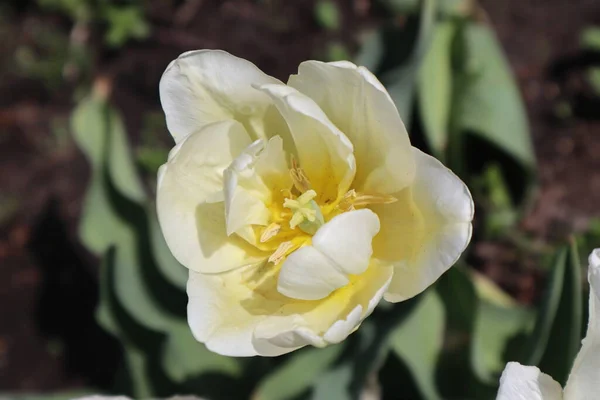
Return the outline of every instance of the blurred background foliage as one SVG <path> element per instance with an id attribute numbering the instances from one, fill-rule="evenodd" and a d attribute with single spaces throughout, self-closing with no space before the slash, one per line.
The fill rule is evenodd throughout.
<path id="1" fill-rule="evenodd" d="M 86 393 L 114 393 L 146 398 L 190 393 L 213 399 L 494 399 L 500 373 L 508 360 L 538 366 L 564 384 L 586 324 L 585 258 L 591 249 L 600 245 L 599 178 L 593 173 L 597 160 L 580 154 L 597 154 L 600 104 L 600 28 L 592 25 L 578 27 L 574 52 L 555 61 L 540 75 L 549 76 L 551 99 L 546 123 L 576 132 L 585 124 L 583 137 L 549 136 L 537 120 L 538 138 L 530 130 L 530 119 L 540 117 L 525 106 L 531 89 L 517 80 L 484 6 L 476 0 L 249 1 L 35 0 L 0 4 L 0 54 L 11 56 L 0 60 L 0 130 L 4 171 L 15 179 L 0 180 L 1 258 L 9 267 L 10 282 L 30 279 L 42 289 L 25 298 L 6 290 L 5 312 L 38 299 L 29 309 L 37 337 L 25 340 L 13 317 L 4 319 L 0 339 L 0 367 L 12 372 L 13 380 L 0 380 L 7 398 L 69 398 Z M 186 271 L 169 253 L 157 223 L 154 201 L 156 173 L 172 146 L 157 99 L 158 79 L 169 61 L 185 50 L 205 47 L 224 48 L 247 58 L 283 80 L 305 57 L 331 61 L 349 58 L 373 71 L 387 88 L 408 127 L 413 144 L 440 159 L 468 183 L 477 205 L 473 242 L 459 263 L 423 294 L 401 304 L 381 304 L 357 332 L 341 344 L 322 349 L 308 348 L 277 358 L 233 359 L 211 353 L 193 339 L 186 322 Z M 589 203 L 547 211 L 553 194 L 546 182 L 557 179 Z M 559 143 L 559 151 L 583 161 L 570 177 L 548 166 L 557 163 L 545 145 L 548 141 Z M 47 376 L 56 363 L 77 378 L 50 386 L 34 377 Z M 39 347 L 12 361 L 4 336 L 12 340 L 10 346 Z M 17 271 L 21 264 L 35 271 L 33 279 Z M 289 36 L 306 34 L 310 41 L 290 41 Z M 55 364 L 39 359 L 41 353 L 54 355 Z M 508 6 L 493 8 L 501 15 L 512 12 Z M 295 26 L 298 11 L 308 23 Z M 284 51 L 291 48 L 294 58 L 286 63 Z M 12 247 L 26 249 L 21 260 Z M 29 366 L 39 366 L 40 372 L 32 375 Z M 44 396 L 43 389 L 58 393 Z M 22 149 L 32 146 L 31 156 Z"/>

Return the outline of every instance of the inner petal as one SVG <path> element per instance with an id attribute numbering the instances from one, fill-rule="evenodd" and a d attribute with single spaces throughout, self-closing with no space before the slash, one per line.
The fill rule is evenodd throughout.
<path id="1" fill-rule="evenodd" d="M 379 232 L 379 219 L 373 212 L 367 209 L 340 214 L 327 223 L 313 236 L 311 245 L 300 248 L 289 255 L 282 265 L 278 280 L 278 291 L 286 296 L 303 300 L 316 300 L 326 297 L 336 290 L 348 284 L 352 275 L 362 274 L 368 268 L 373 250 L 371 244 L 373 237 Z"/>
<path id="2" fill-rule="evenodd" d="M 237 234 L 253 244 L 260 243 L 256 236 L 253 226 L 267 226 L 271 223 L 272 215 L 271 204 L 279 198 L 278 194 L 282 190 L 291 187 L 291 179 L 289 175 L 281 138 L 276 136 L 267 141 L 258 140 L 248 147 L 230 166 L 224 173 L 224 184 L 227 235 Z"/>

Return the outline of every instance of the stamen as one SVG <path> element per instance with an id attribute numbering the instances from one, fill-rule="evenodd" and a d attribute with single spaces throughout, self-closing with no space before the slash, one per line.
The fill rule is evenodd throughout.
<path id="1" fill-rule="evenodd" d="M 292 155 L 291 160 L 292 167 L 290 171 L 290 175 L 292 179 L 294 187 L 301 193 L 305 193 L 311 189 L 311 185 L 302 168 L 300 168 L 295 158 Z"/>
<path id="2" fill-rule="evenodd" d="M 287 241 L 281 243 L 276 250 L 268 259 L 268 261 L 276 265 L 280 263 L 287 255 L 291 251 L 298 247 L 298 245 L 291 241 Z"/>
<path id="3" fill-rule="evenodd" d="M 363 206 L 377 204 L 390 204 L 399 200 L 391 195 L 383 194 L 358 194 L 354 202 L 354 206 Z"/>
<path id="4" fill-rule="evenodd" d="M 260 240 L 261 243 L 264 243 L 270 240 L 274 237 L 279 233 L 281 229 L 281 225 L 280 225 L 276 223 L 272 223 L 268 226 L 267 226 L 261 235 Z"/>
<path id="5" fill-rule="evenodd" d="M 372 194 L 358 193 L 353 189 L 345 194 L 337 207 L 343 211 L 349 211 L 353 210 L 357 207 L 363 207 L 368 205 L 381 204 L 390 204 L 399 200 L 391 195 L 383 194 Z"/>

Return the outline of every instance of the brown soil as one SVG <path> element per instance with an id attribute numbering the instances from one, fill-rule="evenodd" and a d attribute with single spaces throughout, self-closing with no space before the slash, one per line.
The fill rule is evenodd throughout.
<path id="1" fill-rule="evenodd" d="M 0 391 L 45 391 L 106 383 L 118 360 L 116 344 L 98 328 L 90 317 L 97 297 L 95 261 L 79 246 L 76 229 L 88 173 L 86 161 L 71 141 L 55 133 L 66 126 L 76 87 L 70 80 L 51 90 L 38 81 L 22 77 L 12 64 L 16 49 L 32 43 L 31 26 L 50 27 L 70 33 L 69 23 L 60 16 L 43 14 L 31 1 L 16 2 L 11 18 L 1 23 L 0 54 Z M 514 68 L 528 107 L 538 161 L 540 186 L 532 207 L 521 226 L 539 241 L 555 240 L 585 229 L 590 218 L 600 214 L 600 111 L 590 111 L 591 100 L 580 69 L 578 40 L 581 27 L 600 22 L 600 4 L 595 0 L 482 1 Z M 95 57 L 94 74 L 109 77 L 113 83 L 113 102 L 121 111 L 134 144 L 139 141 L 145 113 L 160 111 L 157 93 L 158 80 L 167 64 L 181 52 L 199 48 L 221 48 L 252 61 L 269 74 L 285 80 L 301 61 L 323 55 L 326 43 L 335 38 L 354 48 L 357 32 L 376 23 L 382 17 L 369 7 L 370 0 L 338 1 L 343 13 L 343 28 L 337 33 L 327 32 L 314 21 L 312 1 L 197 0 L 189 2 L 149 0 L 148 16 L 154 29 L 151 39 L 113 51 L 102 50 L 93 34 L 88 43 Z M 474 251 L 481 269 L 524 302 L 529 302 L 541 275 L 535 265 L 519 266 L 502 244 L 478 243 Z M 560 101 L 572 105 L 572 117 L 559 119 L 555 111 Z M 95 367 L 84 364 L 86 358 L 97 363 Z"/>

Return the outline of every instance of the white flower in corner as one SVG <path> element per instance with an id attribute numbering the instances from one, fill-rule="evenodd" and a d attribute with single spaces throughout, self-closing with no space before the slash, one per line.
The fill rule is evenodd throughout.
<path id="1" fill-rule="evenodd" d="M 575 361 L 564 389 L 548 375 L 541 372 L 537 367 L 525 366 L 515 362 L 508 363 L 500 380 L 500 387 L 497 400 L 593 400 L 600 399 L 600 249 L 596 249 L 589 255 L 589 263 L 588 278 L 590 285 L 589 308 L 589 319 L 587 332 Z"/>
<path id="2" fill-rule="evenodd" d="M 473 203 L 467 188 L 455 175 L 435 159 L 412 147 L 395 105 L 381 83 L 366 69 L 347 62 L 304 62 L 286 84 L 264 74 L 254 64 L 221 51 L 196 51 L 183 54 L 167 67 L 160 84 L 160 94 L 168 127 L 177 144 L 158 173 L 157 211 L 163 233 L 174 256 L 189 269 L 188 294 L 188 322 L 196 338 L 216 353 L 235 356 L 277 356 L 307 345 L 324 346 L 344 340 L 370 314 L 382 297 L 395 303 L 413 297 L 433 283 L 455 262 L 470 240 Z"/>

